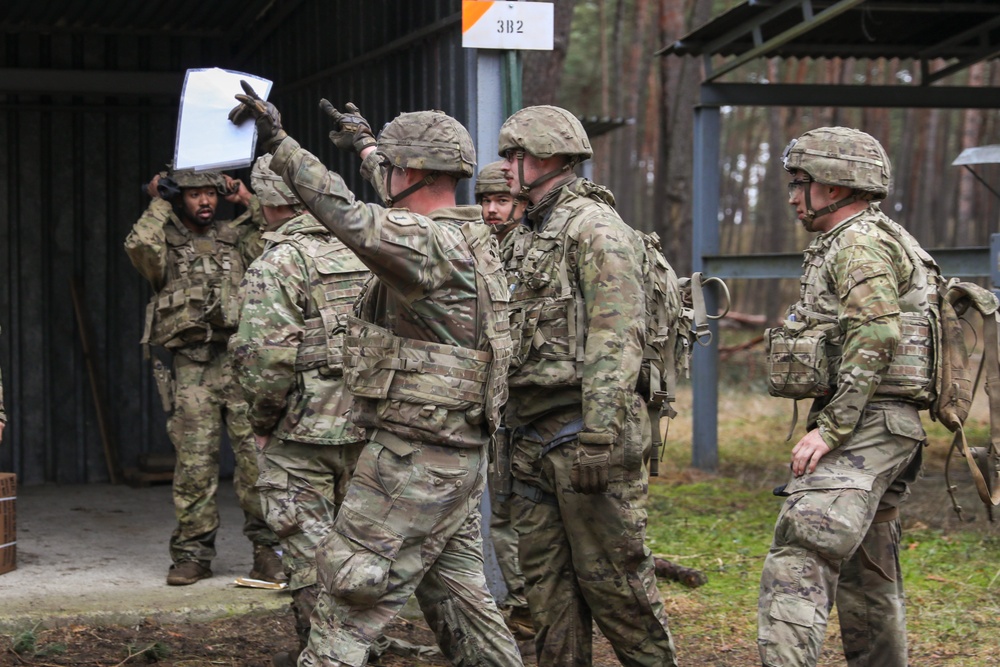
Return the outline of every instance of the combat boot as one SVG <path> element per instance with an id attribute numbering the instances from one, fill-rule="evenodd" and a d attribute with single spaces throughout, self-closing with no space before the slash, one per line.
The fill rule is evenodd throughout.
<path id="1" fill-rule="evenodd" d="M 509 607 L 509 613 L 504 617 L 509 630 L 518 641 L 525 641 L 534 639 L 536 633 L 535 632 L 530 612 L 528 607 L 518 605 Z"/>
<path id="2" fill-rule="evenodd" d="M 280 559 L 272 547 L 258 544 L 254 548 L 253 565 L 248 578 L 275 583 L 288 583 L 288 578 L 284 570 Z"/>
<path id="3" fill-rule="evenodd" d="M 208 564 L 202 562 L 190 560 L 186 560 L 171 565 L 167 577 L 167 584 L 175 586 L 186 585 L 191 585 L 202 579 L 208 578 L 212 576 L 212 572 Z"/>

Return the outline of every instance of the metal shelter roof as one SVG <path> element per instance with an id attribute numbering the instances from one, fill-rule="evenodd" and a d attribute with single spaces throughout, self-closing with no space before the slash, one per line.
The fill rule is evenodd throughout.
<path id="1" fill-rule="evenodd" d="M 1000 3 L 995 0 L 747 0 L 657 52 L 663 54 L 704 56 L 706 66 L 706 81 L 711 81 L 756 58 L 890 58 L 915 59 L 921 63 L 921 84 L 929 84 L 977 62 L 1000 56 Z M 711 56 L 724 56 L 722 65 L 713 66 Z"/>

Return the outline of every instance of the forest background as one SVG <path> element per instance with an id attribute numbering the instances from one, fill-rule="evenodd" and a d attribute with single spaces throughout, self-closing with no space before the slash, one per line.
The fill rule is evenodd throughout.
<path id="1" fill-rule="evenodd" d="M 628 119 L 625 125 L 594 139 L 594 180 L 612 188 L 622 217 L 640 230 L 658 232 L 669 260 L 682 275 L 691 270 L 693 110 L 703 76 L 701 58 L 653 55 L 659 50 L 738 4 L 742 0 L 559 0 L 555 4 L 556 38 L 553 52 L 524 52 L 524 104 L 558 104 L 579 115 Z M 804 107 L 788 108 L 736 107 L 722 109 L 720 222 L 722 254 L 798 252 L 807 246 L 810 237 L 795 220 L 787 203 L 786 177 L 779 155 L 791 139 L 812 128 L 831 124 L 861 128 L 881 140 L 893 164 L 893 184 L 882 210 L 913 233 L 925 248 L 986 246 L 1000 219 L 1000 200 L 966 170 L 950 164 L 966 148 L 1000 142 L 1000 113 L 996 110 L 968 110 Z M 774 59 L 753 61 L 722 77 L 721 83 L 751 82 L 913 86 L 920 63 L 897 59 Z M 735 310 L 762 315 L 772 322 L 797 295 L 796 280 L 754 281 L 731 281 Z M 1000 60 L 978 63 L 945 79 L 940 86 L 1000 86 Z M 976 171 L 995 188 L 1000 184 L 1000 165 L 981 166 Z"/>

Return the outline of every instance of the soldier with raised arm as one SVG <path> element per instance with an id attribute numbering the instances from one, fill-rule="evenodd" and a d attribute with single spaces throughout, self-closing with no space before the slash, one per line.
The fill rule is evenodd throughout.
<path id="1" fill-rule="evenodd" d="M 248 90 L 230 116 L 234 124 L 255 117 L 260 142 L 273 156 L 271 167 L 320 221 L 364 262 L 375 276 L 346 327 L 344 351 L 345 380 L 354 397 L 351 415 L 355 424 L 368 429 L 368 438 L 331 533 L 317 548 L 317 568 L 324 589 L 313 617 L 313 631 L 298 664 L 359 667 L 367 663 L 372 643 L 414 593 L 443 653 L 456 665 L 522 665 L 516 645 L 485 583 L 479 505 L 485 486 L 488 441 L 497 427 L 510 351 L 507 323 L 507 291 L 495 244 L 476 206 L 456 206 L 455 192 L 458 180 L 472 176 L 476 156 L 468 131 L 454 119 L 437 110 L 401 114 L 384 128 L 377 140 L 356 110 L 332 113 L 346 144 L 360 151 L 369 178 L 381 173 L 387 207 L 357 201 L 340 176 L 330 171 L 283 131 L 277 110 Z"/>

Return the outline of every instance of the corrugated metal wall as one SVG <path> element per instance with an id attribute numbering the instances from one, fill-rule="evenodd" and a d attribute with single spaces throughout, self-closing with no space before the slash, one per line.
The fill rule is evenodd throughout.
<path id="1" fill-rule="evenodd" d="M 23 484 L 108 481 L 100 430 L 71 296 L 71 285 L 77 286 L 89 328 L 93 364 L 106 401 L 109 433 L 121 465 L 134 466 L 140 454 L 170 452 L 164 417 L 139 342 L 149 289 L 131 266 L 121 247 L 130 227 L 149 202 L 139 187 L 172 156 L 178 96 L 159 99 L 100 95 L 0 95 L 0 328 L 0 357 L 9 422 L 0 447 L 0 470 L 16 472 Z M 0 68 L 181 72 L 188 68 L 219 66 L 260 74 L 276 81 L 274 98 L 291 134 L 357 185 L 357 158 L 337 155 L 326 137 L 330 127 L 316 106 L 323 95 L 338 105 L 353 100 L 377 128 L 406 109 L 439 108 L 467 121 L 465 85 L 470 56 L 460 48 L 460 1 L 308 0 L 297 5 L 249 56 L 234 61 L 218 41 L 189 36 L 0 33 Z"/>

